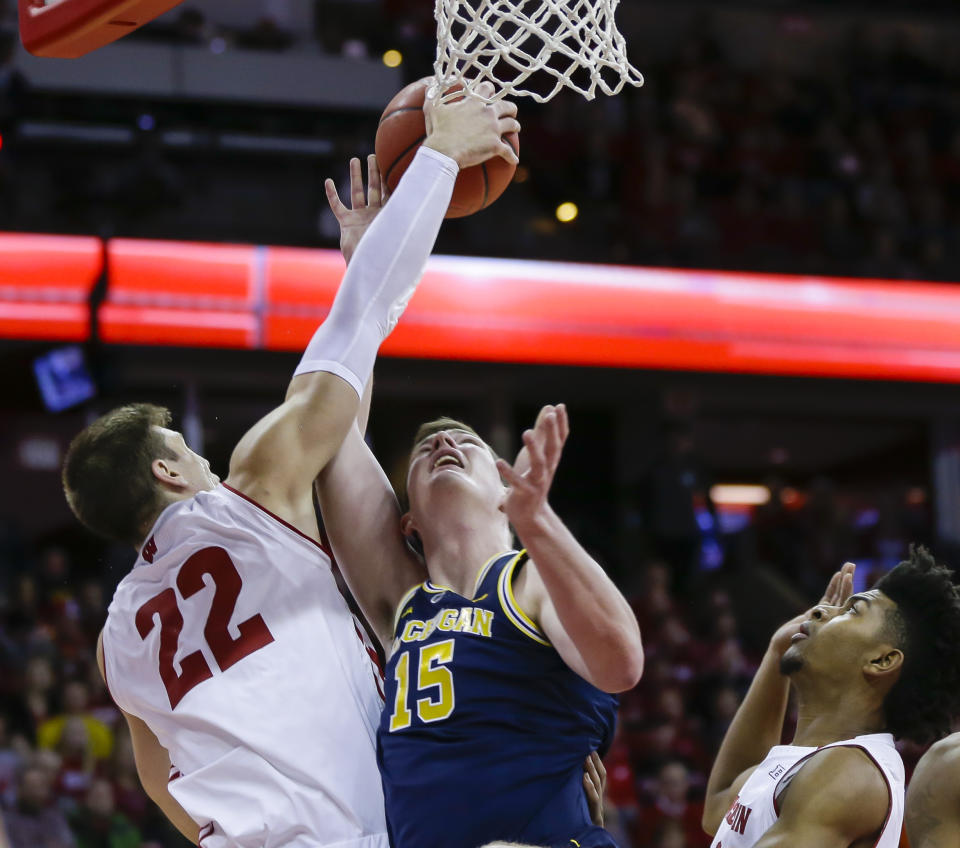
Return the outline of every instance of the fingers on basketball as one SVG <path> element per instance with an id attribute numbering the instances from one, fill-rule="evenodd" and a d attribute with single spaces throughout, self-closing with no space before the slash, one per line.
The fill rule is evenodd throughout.
<path id="1" fill-rule="evenodd" d="M 385 191 L 393 192 L 427 135 L 430 118 L 430 109 L 424 110 L 427 88 L 434 81 L 430 78 L 412 83 L 399 92 L 388 105 L 381 118 L 377 133 L 375 148 Z M 471 215 L 489 206 L 502 194 L 513 179 L 519 159 L 519 122 L 509 123 L 516 120 L 516 105 L 502 100 L 492 104 L 503 138 L 494 152 L 495 157 L 481 164 L 460 171 L 446 218 L 453 218 Z M 487 83 L 488 89 L 493 95 L 493 86 Z"/>

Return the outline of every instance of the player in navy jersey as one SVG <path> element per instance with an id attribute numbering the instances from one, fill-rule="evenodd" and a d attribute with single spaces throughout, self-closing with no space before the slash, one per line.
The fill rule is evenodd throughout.
<path id="1" fill-rule="evenodd" d="M 391 839 L 394 848 L 472 848 L 498 839 L 544 846 L 613 846 L 612 836 L 592 824 L 584 795 L 583 760 L 593 749 L 604 751 L 613 733 L 617 692 L 634 687 L 642 673 L 643 657 L 639 628 L 626 600 L 549 507 L 548 493 L 570 428 L 564 406 L 544 407 L 514 466 L 500 460 L 469 426 L 445 418 L 423 427 L 415 440 L 407 478 L 408 507 L 403 515 L 384 475 L 356 429 L 318 480 L 318 492 L 330 540 L 350 585 L 388 654 L 386 705 L 377 739 Z M 409 567 L 411 543 L 421 554 L 429 579 L 400 593 L 390 591 L 390 575 Z"/>

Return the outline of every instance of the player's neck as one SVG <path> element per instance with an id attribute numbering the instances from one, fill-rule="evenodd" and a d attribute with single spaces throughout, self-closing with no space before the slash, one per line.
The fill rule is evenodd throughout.
<path id="1" fill-rule="evenodd" d="M 862 735 L 883 732 L 885 728 L 885 719 L 881 708 L 872 706 L 864 693 L 851 692 L 840 687 L 826 687 L 804 686 L 798 682 L 798 716 L 796 732 L 792 744 L 807 747 L 818 747 Z"/>
<path id="2" fill-rule="evenodd" d="M 465 597 L 471 597 L 480 571 L 490 559 L 498 554 L 510 549 L 510 541 L 503 528 L 497 525 L 478 523 L 473 524 L 460 522 L 456 526 L 432 527 L 432 532 L 422 534 L 425 560 L 431 583 L 446 587 Z"/>

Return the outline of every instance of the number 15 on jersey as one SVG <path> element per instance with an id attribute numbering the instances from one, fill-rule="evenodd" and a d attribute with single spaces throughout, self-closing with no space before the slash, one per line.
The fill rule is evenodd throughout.
<path id="1" fill-rule="evenodd" d="M 447 666 L 453 661 L 455 642 L 451 639 L 422 647 L 417 651 L 405 651 L 399 658 L 394 671 L 394 677 L 397 687 L 389 728 L 391 733 L 409 727 L 412 722 L 412 708 L 408 701 L 410 693 L 411 655 L 415 655 L 417 692 L 426 695 L 416 700 L 415 707 L 417 715 L 422 722 L 429 723 L 444 720 L 452 714 L 455 706 L 455 694 L 452 670 Z"/>

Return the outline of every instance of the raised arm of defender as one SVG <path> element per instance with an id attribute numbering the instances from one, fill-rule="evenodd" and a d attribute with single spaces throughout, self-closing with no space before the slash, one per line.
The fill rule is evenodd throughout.
<path id="1" fill-rule="evenodd" d="M 394 326 L 418 283 L 450 200 L 458 169 L 482 162 L 494 156 L 514 157 L 513 151 L 502 140 L 502 135 L 517 129 L 515 105 L 502 101 L 489 105 L 471 96 L 455 103 L 437 104 L 428 100 L 426 107 L 428 137 L 385 209 L 359 243 L 329 315 L 310 342 L 291 383 L 284 403 L 254 426 L 239 443 L 233 455 L 227 482 L 297 524 L 312 524 L 311 486 L 315 477 L 335 453 L 354 420 L 363 388 L 370 376 L 378 346 Z"/>
<path id="2" fill-rule="evenodd" d="M 710 774 L 707 787 L 702 824 L 707 833 L 714 834 L 746 780 L 773 746 L 780 743 L 789 694 L 789 679 L 780 673 L 780 660 L 794 635 L 799 632 L 802 624 L 811 615 L 808 610 L 780 627 L 773 636 L 752 683 L 725 736 Z M 854 565 L 848 562 L 832 578 L 820 603 L 834 606 L 843 604 L 852 593 Z"/>

